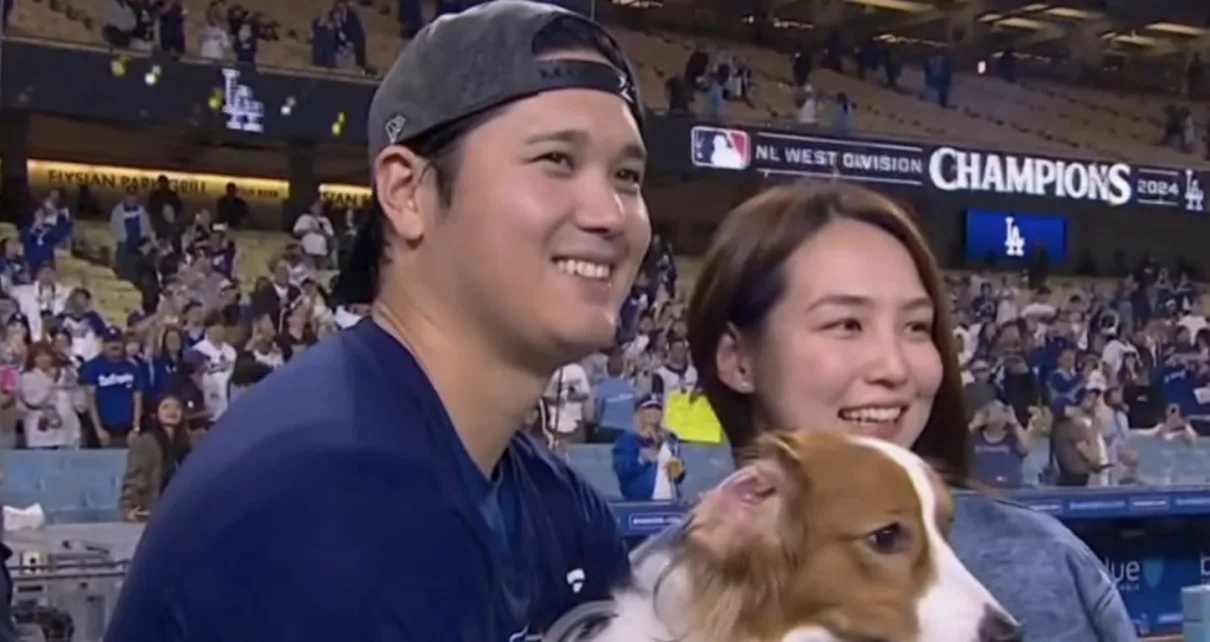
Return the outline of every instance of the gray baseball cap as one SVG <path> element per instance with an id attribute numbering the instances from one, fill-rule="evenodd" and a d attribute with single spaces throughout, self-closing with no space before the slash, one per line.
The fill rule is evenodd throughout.
<path id="1" fill-rule="evenodd" d="M 378 87 L 371 102 L 368 119 L 369 161 L 372 174 L 379 154 L 390 145 L 406 145 L 427 135 L 496 107 L 551 90 L 579 88 L 611 92 L 626 101 L 640 126 L 644 119 L 636 74 L 614 39 L 600 25 L 586 17 L 554 5 L 526 0 L 496 0 L 459 13 L 440 17 L 424 27 L 402 50 Z M 373 297 L 381 246 L 379 212 L 376 208 L 369 220 L 364 221 L 336 286 L 336 295 L 346 303 L 368 303 Z M 623 68 L 594 61 L 540 58 L 535 52 L 535 40 L 542 30 L 561 20 L 575 21 L 606 43 Z"/>

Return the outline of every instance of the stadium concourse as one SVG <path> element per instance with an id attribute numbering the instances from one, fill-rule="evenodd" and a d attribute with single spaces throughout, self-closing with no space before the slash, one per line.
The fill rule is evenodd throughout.
<path id="1" fill-rule="evenodd" d="M 364 171 L 330 171 L 315 203 L 289 201 L 284 181 L 256 176 L 250 158 L 286 159 L 294 149 L 240 146 L 172 154 L 94 131 L 56 112 L 29 124 L 60 131 L 52 144 L 34 134 L 44 160 L 28 159 L 27 193 L 0 229 L 0 449 L 4 503 L 11 511 L 6 541 L 17 548 L 18 620 L 48 640 L 98 641 L 121 569 L 166 480 L 164 471 L 120 447 L 136 427 L 130 396 L 178 398 L 191 439 L 205 439 L 205 430 L 242 391 L 365 312 L 331 298 L 327 290 L 367 199 Z M 1204 170 L 1204 75 L 1197 52 L 1210 31 L 1161 7 L 1154 20 L 1049 4 L 876 1 L 778 3 L 776 10 L 811 14 L 770 16 L 771 35 L 733 29 L 758 19 L 719 12 L 711 25 L 689 25 L 673 3 L 618 1 L 592 3 L 636 63 L 651 108 L 716 125 L 772 125 L 801 136 L 862 137 L 912 145 L 950 144 L 1050 158 L 1080 158 Z M 947 281 L 972 425 L 976 476 L 1025 504 L 1067 520 L 1103 560 L 1144 635 L 1180 630 L 1180 588 L 1210 580 L 1210 553 L 1197 521 L 1210 505 L 1210 306 L 1204 297 L 1205 257 L 1149 256 L 1151 249 L 1189 240 L 1134 231 L 1153 245 L 1103 269 L 1086 269 L 1083 260 L 1001 260 L 990 268 L 969 245 L 977 228 L 999 253 L 1017 224 L 1030 238 L 1056 238 L 1052 251 L 1097 243 L 1074 240 L 1076 224 L 970 214 L 964 221 L 968 253 L 948 259 Z M 685 346 L 684 304 L 693 286 L 702 242 L 726 207 L 712 202 L 702 233 L 665 235 L 656 245 L 624 309 L 616 344 L 557 372 L 526 430 L 565 456 L 615 505 L 625 533 L 635 542 L 676 520 L 687 506 L 731 471 L 733 462 L 708 405 L 694 393 L 697 375 Z M 246 8 L 232 1 L 20 0 L 7 4 L 5 43 L 112 56 L 115 78 L 143 59 L 257 72 L 309 87 L 316 78 L 364 89 L 426 19 L 461 2 L 262 0 Z M 653 417 L 683 438 L 684 484 L 628 485 L 613 461 L 612 442 Z M 1072 399 L 1083 438 L 1056 440 L 1053 405 Z M 1179 545 L 1145 530 L 1141 519 L 1191 520 Z M 62 588 L 80 567 L 105 569 L 85 592 Z M 1084 486 L 1052 487 L 1066 467 L 1083 467 Z M 652 215 L 675 230 L 703 228 L 696 219 L 680 227 L 670 206 Z M 91 557 L 63 547 L 66 540 L 91 544 Z M 290 90 L 281 118 L 309 89 Z M 14 100 L 35 102 L 49 92 L 25 91 Z M 342 119 L 323 126 L 339 139 Z M 796 29 L 811 21 L 814 37 Z"/>

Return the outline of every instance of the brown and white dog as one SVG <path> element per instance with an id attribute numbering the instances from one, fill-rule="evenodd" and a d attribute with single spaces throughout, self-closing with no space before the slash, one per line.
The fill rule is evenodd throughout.
<path id="1" fill-rule="evenodd" d="M 875 439 L 806 431 L 766 437 L 759 443 L 754 460 L 705 496 L 690 516 L 682 540 L 667 554 L 652 555 L 636 569 L 636 585 L 616 595 L 616 615 L 593 642 L 1015 642 L 1021 639 L 1017 624 L 960 562 L 945 540 L 953 513 L 952 495 L 933 469 L 911 452 Z"/>

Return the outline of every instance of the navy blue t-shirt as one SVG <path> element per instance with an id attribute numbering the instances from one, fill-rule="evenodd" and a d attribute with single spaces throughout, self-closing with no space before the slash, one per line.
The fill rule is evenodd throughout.
<path id="1" fill-rule="evenodd" d="M 81 369 L 80 378 L 85 385 L 95 387 L 95 394 L 98 416 L 104 428 L 111 429 L 134 429 L 134 395 L 146 389 L 145 372 L 140 366 L 125 358 L 114 360 L 104 355 L 100 355 L 84 363 Z"/>
<path id="2" fill-rule="evenodd" d="M 368 319 L 309 350 L 240 397 L 177 473 L 151 519 L 126 578 L 106 639 L 128 642 L 328 642 L 333 639 L 372 642 L 512 642 L 541 631 L 574 605 L 608 598 L 611 587 L 629 577 L 629 562 L 610 507 L 561 460 L 525 436 L 516 436 L 490 479 L 472 465 L 436 392 L 407 350 Z"/>

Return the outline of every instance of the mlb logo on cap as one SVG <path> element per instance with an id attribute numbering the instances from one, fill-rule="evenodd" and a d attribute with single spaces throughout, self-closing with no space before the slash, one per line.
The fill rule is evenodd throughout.
<path id="1" fill-rule="evenodd" d="M 751 143 L 749 135 L 745 131 L 706 126 L 695 126 L 691 131 L 692 151 L 692 161 L 695 166 L 720 169 L 743 170 L 749 167 L 751 160 Z"/>

